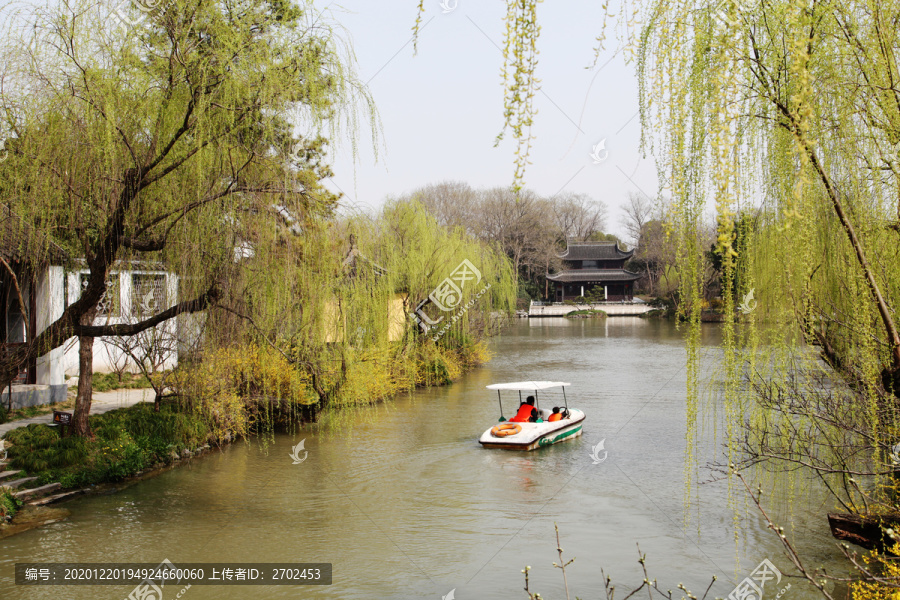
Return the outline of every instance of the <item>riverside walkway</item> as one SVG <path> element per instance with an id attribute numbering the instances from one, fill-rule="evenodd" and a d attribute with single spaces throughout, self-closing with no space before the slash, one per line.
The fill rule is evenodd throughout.
<path id="1" fill-rule="evenodd" d="M 152 387 L 142 389 L 124 389 L 105 392 L 97 392 L 93 393 L 90 415 L 102 414 L 109 411 L 134 405 L 140 402 L 152 402 L 155 396 Z M 0 424 L 0 439 L 9 431 L 35 423 L 42 424 L 51 424 L 53 415 L 51 413 Z M 70 412 L 74 409 L 66 409 Z"/>
<path id="2" fill-rule="evenodd" d="M 544 304 L 533 302 L 529 305 L 528 318 L 543 317 L 562 317 L 573 311 L 593 309 L 602 310 L 610 316 L 639 316 L 654 309 L 647 302 L 604 302 L 589 304 L 569 305 L 560 303 Z"/>

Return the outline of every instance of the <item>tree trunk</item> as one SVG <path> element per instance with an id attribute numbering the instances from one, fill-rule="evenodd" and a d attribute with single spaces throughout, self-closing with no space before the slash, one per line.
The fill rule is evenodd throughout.
<path id="1" fill-rule="evenodd" d="M 83 336 L 78 338 L 79 346 L 79 376 L 74 413 L 70 430 L 72 434 L 83 437 L 92 437 L 89 420 L 92 398 L 93 343 L 95 338 Z M 96 307 L 89 310 L 81 319 L 81 325 L 92 325 L 97 311 Z"/>
<path id="2" fill-rule="evenodd" d="M 868 261 L 865 251 L 845 210 L 839 193 L 811 145 L 805 136 L 801 127 L 792 113 L 782 103 L 775 101 L 776 105 L 789 123 L 786 127 L 801 145 L 811 164 L 816 171 L 832 204 L 835 213 L 856 255 L 858 264 L 867 284 L 873 301 L 881 317 L 888 342 L 891 348 L 891 366 L 885 368 L 886 373 L 883 377 L 889 386 L 889 392 L 900 387 L 900 332 L 893 318 L 893 312 L 887 303 L 875 278 L 874 271 Z"/>
<path id="3" fill-rule="evenodd" d="M 884 530 L 888 528 L 896 529 L 900 523 L 900 515 L 882 515 L 875 517 L 865 515 L 828 513 L 828 519 L 832 534 L 836 539 L 849 542 L 870 550 L 877 549 L 883 552 L 888 551 L 895 544 Z"/>

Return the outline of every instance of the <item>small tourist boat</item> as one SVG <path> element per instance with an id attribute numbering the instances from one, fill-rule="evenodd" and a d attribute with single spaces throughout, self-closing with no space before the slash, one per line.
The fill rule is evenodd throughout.
<path id="1" fill-rule="evenodd" d="M 501 414 L 499 423 L 485 431 L 478 441 L 486 448 L 496 448 L 518 450 L 530 450 L 575 438 L 582 434 L 582 426 L 585 416 L 581 410 L 568 408 L 565 387 L 571 383 L 546 381 L 527 381 L 493 384 L 485 387 L 497 391 Z M 540 391 L 561 387 L 563 405 L 552 409 L 540 407 Z M 502 391 L 518 392 L 519 401 L 516 415 L 507 420 L 503 413 Z M 525 418 L 530 411 L 532 419 Z M 523 392 L 527 394 L 526 398 L 521 397 Z M 546 394 L 544 398 L 546 404 L 548 399 Z"/>

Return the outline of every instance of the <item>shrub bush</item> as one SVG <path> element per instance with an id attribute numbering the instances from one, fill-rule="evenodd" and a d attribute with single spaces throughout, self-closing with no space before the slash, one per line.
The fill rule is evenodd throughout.
<path id="1" fill-rule="evenodd" d="M 200 363 L 180 369 L 173 375 L 172 384 L 177 393 L 190 404 L 218 439 L 223 439 L 227 434 L 247 436 L 261 410 L 278 421 L 278 412 L 287 415 L 293 414 L 292 407 L 316 403 L 317 398 L 310 385 L 310 378 L 274 349 L 249 344 L 206 353 Z M 270 408 L 275 408 L 275 412 L 268 412 Z"/>
<path id="2" fill-rule="evenodd" d="M 22 501 L 16 498 L 10 490 L 4 488 L 0 490 L 0 520 L 7 520 L 11 519 L 22 505 Z"/>

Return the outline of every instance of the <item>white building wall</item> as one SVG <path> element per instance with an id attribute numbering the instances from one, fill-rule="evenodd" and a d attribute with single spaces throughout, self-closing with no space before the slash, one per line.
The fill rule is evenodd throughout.
<path id="1" fill-rule="evenodd" d="M 164 276 L 166 293 L 165 305 L 153 303 L 163 299 L 153 299 L 147 304 L 155 313 L 165 309 L 177 302 L 178 277 L 174 274 L 150 270 L 123 270 L 110 273 L 110 281 L 118 284 L 118 293 L 114 301 L 118 301 L 117 309 L 96 316 L 94 325 L 132 323 L 140 321 L 150 315 L 142 314 L 135 308 L 141 305 L 141 299 L 136 299 L 134 285 L 135 275 Z M 142 338 L 95 338 L 93 349 L 93 371 L 98 372 L 113 372 L 119 369 L 135 372 L 139 370 L 133 360 L 121 349 L 122 343 L 138 344 Z M 177 363 L 177 353 L 174 341 L 177 331 L 177 319 L 171 319 L 155 327 L 157 333 L 165 340 L 173 340 L 171 346 L 173 351 L 167 353 L 163 368 L 173 368 Z M 64 355 L 63 361 L 65 373 L 69 375 L 78 375 L 79 367 L 78 351 L 79 347 L 77 338 L 72 338 L 65 343 L 63 351 Z M 81 294 L 81 276 L 88 271 L 69 272 L 67 279 L 68 297 L 69 304 L 73 303 Z M 150 334 L 143 336 L 143 341 L 149 341 Z"/>
<path id="2" fill-rule="evenodd" d="M 62 315 L 65 304 L 65 290 L 66 280 L 64 271 L 61 266 L 49 266 L 36 279 L 35 309 L 36 333 L 40 333 Z M 64 377 L 63 354 L 63 348 L 55 348 L 48 353 L 39 357 L 36 362 L 36 384 L 50 386 L 51 403 L 65 399 L 66 391 Z"/>

